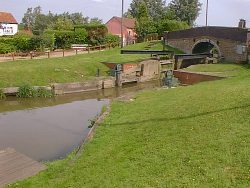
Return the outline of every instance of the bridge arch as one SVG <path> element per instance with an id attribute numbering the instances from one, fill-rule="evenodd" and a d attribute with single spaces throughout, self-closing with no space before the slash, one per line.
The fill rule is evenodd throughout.
<path id="1" fill-rule="evenodd" d="M 209 53 L 212 51 L 210 50 L 216 51 L 216 53 L 219 59 L 222 56 L 220 48 L 217 43 L 210 39 L 203 38 L 205 39 L 201 39 L 195 42 L 192 48 L 192 52 L 193 54 L 200 53 Z"/>

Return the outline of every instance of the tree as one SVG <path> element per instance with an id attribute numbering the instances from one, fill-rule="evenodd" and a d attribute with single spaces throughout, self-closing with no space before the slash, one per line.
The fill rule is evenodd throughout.
<path id="1" fill-rule="evenodd" d="M 104 22 L 100 19 L 96 17 L 92 18 L 91 18 L 89 22 L 89 24 L 98 25 L 104 24 L 102 23 Z"/>
<path id="2" fill-rule="evenodd" d="M 162 18 L 162 17 L 167 9 L 166 8 L 166 1 L 164 0 L 153 0 L 155 1 L 149 0 L 133 0 L 130 5 L 130 7 L 127 13 L 124 14 L 130 16 L 131 16 L 135 18 L 138 13 L 140 5 L 143 3 L 145 3 L 148 11 L 149 16 L 153 21 L 157 21 Z"/>
<path id="3" fill-rule="evenodd" d="M 203 5 L 198 1 L 200 0 L 173 0 L 169 3 L 168 8 L 168 10 L 171 12 L 174 19 L 186 22 L 188 25 L 192 26 L 199 15 L 199 13 L 201 9 L 201 5 Z"/>
<path id="4" fill-rule="evenodd" d="M 143 0 L 138 6 L 138 10 L 136 15 L 136 30 L 137 36 L 140 41 L 144 40 L 147 34 L 152 33 L 156 31 L 156 29 L 153 25 L 152 21 L 149 16 L 147 6 L 145 2 Z"/>
<path id="5" fill-rule="evenodd" d="M 48 28 L 55 30 L 72 30 L 73 28 L 73 24 L 72 20 L 69 19 L 65 17 L 61 16 L 56 20 L 56 22 L 49 26 L 51 27 Z"/>
<path id="6" fill-rule="evenodd" d="M 22 19 L 22 21 L 24 24 L 26 29 L 32 29 L 33 26 L 37 16 L 39 16 L 41 14 L 42 10 L 40 6 L 35 7 L 34 9 L 32 8 L 28 8 Z"/>

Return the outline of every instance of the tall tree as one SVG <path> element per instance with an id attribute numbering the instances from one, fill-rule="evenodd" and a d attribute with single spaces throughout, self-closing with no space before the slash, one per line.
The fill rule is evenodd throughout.
<path id="1" fill-rule="evenodd" d="M 25 28 L 33 29 L 33 26 L 35 22 L 37 17 L 41 15 L 42 10 L 40 6 L 35 7 L 34 9 L 32 8 L 28 8 L 22 19 L 22 21 L 25 26 Z"/>
<path id="2" fill-rule="evenodd" d="M 149 16 L 152 20 L 156 21 L 162 18 L 163 15 L 166 10 L 166 1 L 164 0 L 153 0 L 155 1 L 149 0 L 133 0 L 130 5 L 130 7 L 127 13 L 124 14 L 126 15 L 130 15 L 135 18 L 138 13 L 140 5 L 143 3 L 145 3 L 146 4 Z"/>
<path id="3" fill-rule="evenodd" d="M 169 3 L 168 8 L 168 10 L 171 12 L 174 19 L 186 22 L 188 25 L 192 26 L 199 15 L 199 13 L 201 9 L 201 5 L 203 5 L 198 1 L 200 0 L 173 0 Z"/>
<path id="4" fill-rule="evenodd" d="M 152 21 L 149 15 L 146 3 L 143 0 L 138 6 L 138 10 L 135 16 L 136 18 L 136 31 L 138 39 L 142 41 L 146 36 L 147 34 L 152 33 L 156 31 L 156 29 L 153 25 Z"/>
<path id="5" fill-rule="evenodd" d="M 103 21 L 97 17 L 93 17 L 95 18 L 90 18 L 89 23 L 89 24 L 98 25 L 103 24 Z"/>

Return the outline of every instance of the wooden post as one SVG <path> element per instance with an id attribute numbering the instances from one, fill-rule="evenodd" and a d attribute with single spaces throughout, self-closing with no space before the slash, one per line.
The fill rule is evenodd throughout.
<path id="1" fill-rule="evenodd" d="M 47 54 L 49 59 L 50 57 L 50 52 L 46 52 L 49 54 Z"/>
<path id="2" fill-rule="evenodd" d="M 12 59 L 14 62 L 14 53 L 12 53 Z"/>
<path id="3" fill-rule="evenodd" d="M 101 51 L 101 45 L 99 45 L 99 51 Z"/>
<path id="4" fill-rule="evenodd" d="M 33 59 L 33 53 L 31 51 L 30 54 L 31 59 Z"/>
<path id="5" fill-rule="evenodd" d="M 76 56 L 78 54 L 78 50 L 76 48 Z"/>
<path id="6" fill-rule="evenodd" d="M 65 55 L 64 49 L 63 48 L 63 58 Z"/>
<path id="7" fill-rule="evenodd" d="M 88 53 L 90 53 L 90 47 L 88 45 Z"/>

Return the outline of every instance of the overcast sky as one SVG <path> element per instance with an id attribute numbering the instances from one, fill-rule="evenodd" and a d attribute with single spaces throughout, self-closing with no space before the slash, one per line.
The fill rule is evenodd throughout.
<path id="1" fill-rule="evenodd" d="M 82 12 L 84 16 L 95 17 L 101 18 L 105 22 L 109 20 L 113 16 L 121 16 L 121 0 L 0 0 L 0 11 L 5 11 L 13 13 L 19 23 L 22 18 L 28 7 L 35 7 L 39 5 L 41 6 L 44 13 L 50 11 L 54 13 L 71 12 L 69 13 L 78 12 Z M 240 18 L 246 19 L 249 26 L 250 24 L 250 0 L 209 0 L 209 25 L 232 26 L 236 26 Z M 200 26 L 205 25 L 205 10 L 206 0 L 200 0 L 203 4 L 203 8 L 199 17 L 195 23 Z M 124 0 L 125 4 L 125 11 L 128 7 L 132 0 Z M 171 0 L 167 0 L 168 3 Z"/>

